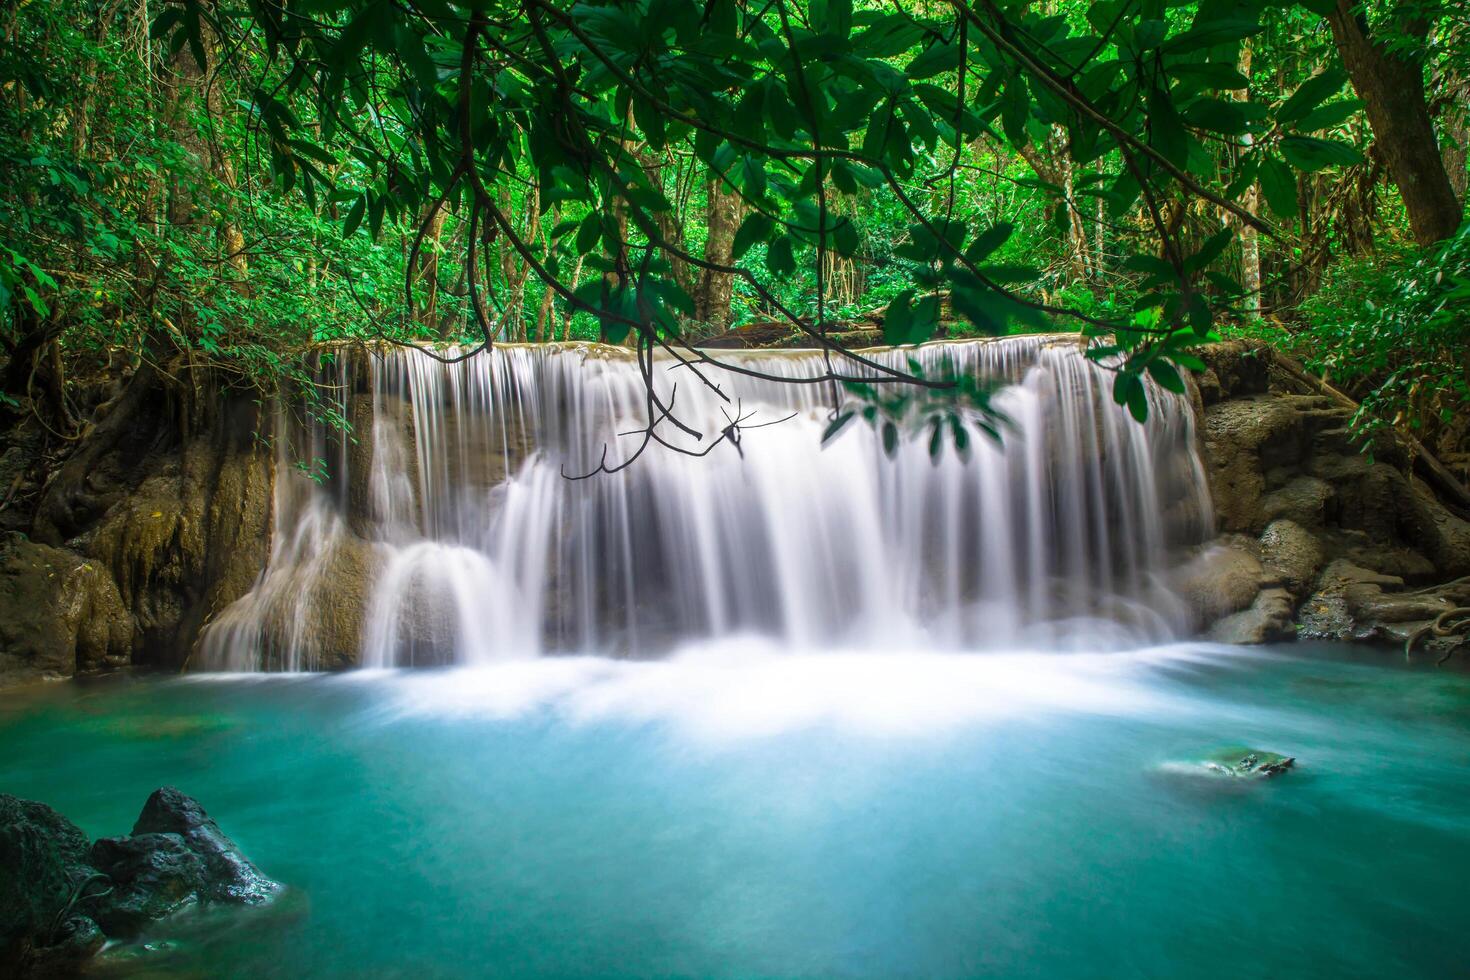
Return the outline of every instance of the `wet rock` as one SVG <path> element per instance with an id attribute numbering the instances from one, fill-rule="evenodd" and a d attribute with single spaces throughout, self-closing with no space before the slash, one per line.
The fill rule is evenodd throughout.
<path id="1" fill-rule="evenodd" d="M 280 891 L 280 885 L 260 872 L 207 814 L 197 801 L 171 787 L 164 787 L 154 792 L 147 801 L 133 829 L 133 835 L 177 835 L 185 846 L 202 861 L 204 875 L 199 892 L 201 899 L 255 905 L 266 903 Z"/>
<path id="2" fill-rule="evenodd" d="M 1295 404 L 1285 399 L 1266 394 L 1242 399 L 1221 401 L 1207 408 L 1201 431 L 1210 467 L 1211 486 L 1222 527 L 1228 531 L 1256 531 L 1266 522 L 1261 519 L 1261 501 L 1267 491 L 1264 461 L 1269 452 L 1281 452 L 1279 447 L 1300 443 L 1301 423 Z"/>
<path id="3" fill-rule="evenodd" d="M 1319 577 L 1317 591 L 1301 606 L 1299 634 L 1306 638 L 1346 641 L 1380 641 L 1401 644 L 1442 615 L 1470 604 L 1470 583 L 1457 581 L 1426 589 L 1406 589 L 1402 578 L 1366 569 L 1345 560 L 1337 560 L 1328 565 Z M 1464 641 L 1459 637 L 1436 637 L 1424 647 L 1433 650 L 1454 649 Z"/>
<path id="4" fill-rule="evenodd" d="M 1215 622 L 1207 633 L 1208 638 L 1216 642 L 1246 645 L 1288 641 L 1296 638 L 1296 625 L 1294 619 L 1295 604 L 1285 588 L 1267 588 L 1260 591 L 1248 609 L 1227 616 Z"/>
<path id="5" fill-rule="evenodd" d="M 1405 500 L 1406 509 L 1405 522 L 1422 551 L 1434 564 L 1436 573 L 1444 580 L 1470 575 L 1470 522 L 1454 515 L 1442 505 L 1424 483 L 1415 479 Z"/>
<path id="6" fill-rule="evenodd" d="M 132 619 L 124 607 L 116 585 L 104 567 L 73 552 L 32 542 L 13 532 L 0 539 L 0 686 L 46 678 L 70 677 L 76 673 L 127 664 L 131 655 Z"/>
<path id="7" fill-rule="evenodd" d="M 86 550 L 115 574 L 122 599 L 137 623 L 137 647 L 151 658 L 174 666 L 184 663 L 207 617 L 246 593 L 255 582 L 268 557 L 273 496 L 273 474 L 270 456 L 264 448 L 216 434 L 193 441 L 180 455 L 110 508 L 90 535 Z"/>
<path id="8" fill-rule="evenodd" d="M 213 903 L 258 906 L 271 901 L 283 887 L 261 873 L 193 800 L 171 787 L 156 791 L 146 803 L 131 836 L 102 839 L 91 845 L 78 826 L 43 804 L 0 795 L 0 976 L 30 977 L 73 974 L 111 938 L 131 938 L 147 926 L 194 904 Z"/>
<path id="9" fill-rule="evenodd" d="M 1228 747 L 1209 754 L 1203 761 L 1204 768 L 1208 771 L 1219 775 L 1240 778 L 1270 778 L 1284 773 L 1294 766 L 1296 759 L 1269 752 L 1241 747 Z"/>
<path id="10" fill-rule="evenodd" d="M 1244 547 L 1242 542 L 1227 539 L 1203 550 L 1173 574 L 1174 588 L 1193 611 L 1198 622 L 1207 623 L 1248 607 L 1260 591 L 1263 575 L 1262 563 Z"/>
<path id="11" fill-rule="evenodd" d="M 109 936 L 133 936 L 149 924 L 198 901 L 199 893 L 205 890 L 206 876 L 203 860 L 178 833 L 143 833 L 132 836 L 100 839 L 93 844 L 90 854 L 91 864 L 112 880 L 112 892 L 97 902 L 94 914 L 99 924 Z"/>
<path id="12" fill-rule="evenodd" d="M 1313 527 L 1321 527 L 1327 502 L 1333 498 L 1334 490 L 1332 485 L 1321 479 L 1309 476 L 1299 476 L 1290 480 L 1283 486 L 1262 496 L 1257 507 L 1258 520 L 1271 521 L 1283 519 Z"/>
<path id="13" fill-rule="evenodd" d="M 82 830 L 55 810 L 43 804 L 0 794 L 0 976 L 46 975 L 70 971 L 100 948 L 104 940 L 99 927 L 78 908 L 100 877 L 87 863 L 88 841 Z"/>
<path id="14" fill-rule="evenodd" d="M 1324 561 L 1325 555 L 1322 542 L 1298 523 L 1285 518 L 1272 521 L 1262 534 L 1259 540 L 1263 563 L 1268 572 L 1278 577 L 1284 587 L 1296 598 L 1301 598 L 1309 592 Z"/>

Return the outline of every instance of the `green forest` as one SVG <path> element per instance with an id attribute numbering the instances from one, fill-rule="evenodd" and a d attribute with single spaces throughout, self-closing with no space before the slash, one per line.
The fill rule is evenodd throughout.
<path id="1" fill-rule="evenodd" d="M 699 345 L 730 330 L 759 328 L 829 352 L 833 377 L 862 362 L 857 347 L 1041 330 L 1076 331 L 1116 370 L 1115 400 L 1146 414 L 1142 377 L 1181 390 L 1178 368 L 1198 368 L 1190 347 L 1213 337 L 1259 337 L 1361 403 L 1360 429 L 1393 426 L 1450 460 L 1463 448 L 1470 411 L 1470 233 L 1463 221 L 1470 139 L 1470 9 L 1437 0 L 1316 0 L 1283 6 L 1242 0 L 1061 2 L 810 0 L 538 0 L 457 4 L 445 0 L 36 1 L 7 3 L 0 66 L 1 400 L 6 414 L 36 419 L 63 445 L 90 425 L 72 380 L 103 369 L 202 363 L 263 390 L 295 375 L 308 345 L 344 339 L 484 343 L 596 339 L 700 365 L 714 356 Z"/>

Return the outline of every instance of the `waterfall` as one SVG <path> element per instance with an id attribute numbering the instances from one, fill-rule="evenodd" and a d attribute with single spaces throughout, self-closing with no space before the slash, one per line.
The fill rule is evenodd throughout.
<path id="1" fill-rule="evenodd" d="M 557 653 L 654 656 L 684 641 L 737 633 L 762 633 L 794 648 L 980 649 L 1019 646 L 1103 646 L 1169 638 L 1186 626 L 1180 605 L 1161 582 L 1172 549 L 1202 540 L 1213 521 L 1188 400 L 1150 386 L 1150 420 L 1140 426 L 1111 400 L 1112 373 L 1084 358 L 1075 338 L 1028 336 L 871 353 L 874 361 L 902 368 L 912 357 L 929 376 L 945 367 L 994 383 L 992 406 L 1002 421 L 998 441 L 973 430 L 964 453 L 948 438 L 932 449 L 928 429 L 904 434 L 890 456 L 878 428 L 855 420 L 824 446 L 821 437 L 842 394 L 832 383 L 784 383 L 706 364 L 700 373 L 661 357 L 650 365 L 657 392 L 704 440 L 666 424 L 659 431 L 677 448 L 700 450 L 738 414 L 751 426 L 698 457 L 655 443 L 623 470 L 587 476 L 603 461 L 612 469 L 639 446 L 647 410 L 643 374 L 630 353 L 594 345 L 506 346 L 449 363 L 409 347 L 327 359 L 319 375 L 330 410 L 304 423 L 284 406 L 277 424 L 280 459 L 272 556 L 254 591 L 220 614 L 205 635 L 202 657 L 209 667 L 240 670 L 473 663 Z M 818 351 L 720 352 L 722 363 L 793 381 L 820 375 L 825 361 Z M 319 418 L 324 414 L 351 422 L 351 434 Z"/>

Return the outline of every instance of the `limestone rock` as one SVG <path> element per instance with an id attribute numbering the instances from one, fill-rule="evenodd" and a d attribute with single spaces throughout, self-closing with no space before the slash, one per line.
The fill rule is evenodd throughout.
<path id="1" fill-rule="evenodd" d="M 1208 623 L 1248 607 L 1259 593 L 1263 578 L 1263 569 L 1260 561 L 1241 545 L 1228 541 L 1208 546 L 1173 574 L 1173 586 L 1193 612 L 1198 622 Z"/>
<path id="2" fill-rule="evenodd" d="M 1317 528 L 1322 525 L 1327 504 L 1334 496 L 1333 486 L 1325 481 L 1311 476 L 1299 476 L 1290 480 L 1283 486 L 1261 496 L 1256 512 L 1258 520 L 1271 521 L 1282 519 Z"/>
<path id="3" fill-rule="evenodd" d="M 1286 641 L 1296 639 L 1296 628 L 1293 616 L 1295 606 L 1289 593 L 1283 588 L 1268 588 L 1260 591 L 1249 608 L 1222 618 L 1212 625 L 1207 636 L 1217 642 L 1246 645 Z"/>
<path id="4" fill-rule="evenodd" d="M 132 638 L 132 620 L 111 577 L 101 565 L 70 551 L 39 544 L 13 533 L 0 538 L 0 686 L 46 678 L 70 677 L 78 672 L 128 664 Z"/>
<path id="5" fill-rule="evenodd" d="M 1451 582 L 1436 588 L 1407 591 L 1401 578 L 1372 571 L 1343 560 L 1337 560 L 1328 565 L 1319 578 L 1317 590 L 1303 605 L 1300 616 L 1300 635 L 1307 638 L 1346 641 L 1382 641 L 1400 644 L 1443 613 L 1470 604 L 1470 582 Z M 1426 644 L 1431 650 L 1462 643 L 1459 637 Z"/>
<path id="6" fill-rule="evenodd" d="M 1325 555 L 1322 542 L 1298 523 L 1281 517 L 1268 525 L 1259 540 L 1264 567 L 1276 576 L 1294 597 L 1301 598 L 1309 592 L 1324 561 Z"/>
<path id="7" fill-rule="evenodd" d="M 1211 484 L 1217 511 L 1223 528 L 1228 531 L 1255 531 L 1260 524 L 1260 502 L 1267 489 L 1262 461 L 1263 448 L 1272 443 L 1291 442 L 1298 430 L 1299 420 L 1292 404 L 1280 398 L 1264 395 L 1237 400 L 1220 401 L 1206 409 L 1202 433 L 1211 472 Z"/>

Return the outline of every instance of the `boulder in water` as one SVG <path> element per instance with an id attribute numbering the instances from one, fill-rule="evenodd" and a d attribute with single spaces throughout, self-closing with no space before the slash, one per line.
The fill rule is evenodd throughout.
<path id="1" fill-rule="evenodd" d="M 81 829 L 49 806 L 0 794 L 0 975 L 22 977 L 70 974 L 101 949 L 108 938 L 132 938 L 149 925 L 191 905 L 212 903 L 257 906 L 268 903 L 283 887 L 260 872 L 193 799 L 172 788 L 162 788 L 149 798 L 130 836 L 102 839 L 91 845 Z"/>
<path id="2" fill-rule="evenodd" d="M 91 861 L 96 868 L 112 880 L 112 892 L 97 902 L 95 913 L 97 921 L 109 936 L 133 936 L 154 921 L 197 902 L 207 883 L 203 859 L 188 846 L 180 835 L 172 833 L 145 833 L 132 836 L 100 839 L 91 846 Z"/>
<path id="3" fill-rule="evenodd" d="M 203 876 L 199 893 L 202 900 L 257 905 L 264 904 L 278 893 L 282 886 L 260 872 L 207 814 L 196 800 L 171 787 L 165 787 L 153 792 L 133 828 L 133 835 L 178 836 L 186 847 L 202 861 Z"/>
<path id="4" fill-rule="evenodd" d="M 84 833 L 63 815 L 43 804 L 0 794 L 0 976 L 49 975 L 68 972 L 97 952 L 106 940 L 95 922 L 81 911 L 86 897 L 106 887 L 105 878 L 87 863 L 88 842 Z"/>
<path id="5" fill-rule="evenodd" d="M 1275 753 L 1241 747 L 1228 747 L 1209 754 L 1203 760 L 1204 767 L 1209 773 L 1236 778 L 1270 778 L 1284 773 L 1294 766 L 1295 759 Z"/>

